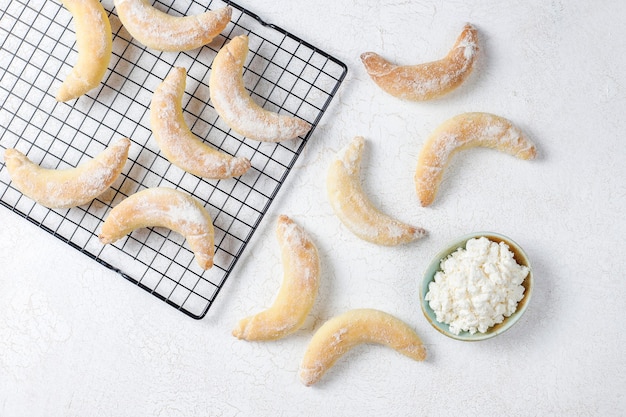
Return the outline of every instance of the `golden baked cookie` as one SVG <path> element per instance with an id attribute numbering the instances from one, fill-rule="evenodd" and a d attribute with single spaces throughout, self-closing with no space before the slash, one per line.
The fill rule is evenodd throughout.
<path id="1" fill-rule="evenodd" d="M 320 272 L 320 264 L 318 252 L 316 247 L 304 229 L 299 226 L 284 214 L 277 219 L 276 234 L 280 247 L 284 273 L 283 280 L 279 291 L 271 307 L 252 316 L 240 320 L 233 332 L 234 337 L 251 341 L 279 339 L 298 330 L 303 324 L 313 305 L 318 292 Z"/>
<path id="2" fill-rule="evenodd" d="M 477 31 L 472 25 L 467 24 L 446 57 L 440 60 L 416 65 L 397 65 L 389 62 L 374 52 L 368 52 L 361 55 L 361 59 L 367 72 L 375 83 L 382 89 L 391 95 L 405 100 L 420 101 L 433 99 L 444 95 L 454 90 L 468 77 L 472 70 L 479 50 Z"/>
<path id="3" fill-rule="evenodd" d="M 74 168 L 56 170 L 43 168 L 34 163 L 18 150 L 9 148 L 5 152 L 5 160 L 7 169 L 13 185 L 25 195 L 42 205 L 49 208 L 68 208 L 87 204 L 108 189 L 118 177 L 126 164 L 130 143 L 129 139 L 123 138 L 103 151 L 91 160 L 85 162 Z"/>
<path id="4" fill-rule="evenodd" d="M 64 102 L 77 98 L 99 85 L 105 75 L 112 53 L 112 32 L 108 17 L 101 3 L 97 0 L 62 0 L 63 5 L 67 8 L 72 15 L 74 19 L 77 42 L 78 58 L 74 66 L 61 85 L 56 96 L 57 101 Z"/>
<path id="5" fill-rule="evenodd" d="M 343 355 L 355 346 L 365 343 L 373 343 L 387 346 L 406 356 L 418 361 L 423 361 L 426 357 L 426 349 L 416 332 L 401 320 L 383 311 L 372 309 L 355 309 L 334 317 L 327 321 L 319 328 L 310 341 L 300 366 L 299 377 L 303 384 L 309 386 L 319 381 L 322 377 L 336 362 Z"/>
<path id="6" fill-rule="evenodd" d="M 235 157 L 220 151 L 205 143 L 191 132 L 184 119 L 181 105 L 186 83 L 186 71 L 183 67 L 173 68 L 161 84 L 155 89 L 150 108 L 150 117 L 153 136 L 163 155 L 173 164 L 188 172 L 198 176 L 214 179 L 223 179 L 243 175 L 251 166 L 250 161 L 246 158 Z"/>
<path id="7" fill-rule="evenodd" d="M 100 241 L 104 244 L 115 242 L 138 228 L 153 227 L 163 227 L 174 231 L 184 236 L 197 261 L 201 268 L 208 269 L 213 266 L 214 248 L 214 229 L 211 217 L 205 208 L 192 196 L 179 190 L 162 187 L 144 189 L 123 200 L 109 212 L 102 226 L 99 236 Z"/>
<path id="8" fill-rule="evenodd" d="M 255 103 L 244 87 L 243 74 L 243 68 L 248 51 L 248 37 L 243 34 L 234 38 L 220 49 L 213 62 L 209 81 L 210 99 L 217 113 L 228 125 L 234 131 L 250 139 L 268 142 L 277 142 L 291 139 L 307 134 L 312 127 L 309 123 L 299 118 L 275 113 L 267 110 Z"/>
<path id="9" fill-rule="evenodd" d="M 444 170 L 453 155 L 461 150 L 479 146 L 495 149 L 525 160 L 532 159 L 536 156 L 536 147 L 521 131 L 505 118 L 487 113 L 474 112 L 460 114 L 448 120 L 439 126 L 429 137 L 419 153 L 416 171 L 414 177 L 417 195 L 422 206 L 428 206 L 433 202 L 442 179 Z"/>
<path id="10" fill-rule="evenodd" d="M 232 13 L 232 8 L 228 6 L 196 15 L 184 16 L 175 16 L 165 13 L 150 5 L 147 0 L 113 0 L 119 18 L 122 24 L 135 39 L 147 47 L 155 50 L 173 52 L 185 51 L 198 48 L 210 42 L 223 31 L 230 21 Z"/>
<path id="11" fill-rule="evenodd" d="M 426 234 L 424 229 L 405 224 L 379 211 L 370 201 L 362 189 L 360 179 L 360 172 L 362 153 L 365 142 L 363 138 L 357 136 L 339 152 L 331 164 L 327 177 L 327 194 L 334 212 L 344 225 L 358 237 L 369 242 L 381 245 L 390 246 L 406 243 L 422 237 Z"/>

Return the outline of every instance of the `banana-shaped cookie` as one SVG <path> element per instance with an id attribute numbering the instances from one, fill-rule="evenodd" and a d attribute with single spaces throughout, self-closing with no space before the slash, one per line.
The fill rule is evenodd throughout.
<path id="1" fill-rule="evenodd" d="M 174 52 L 184 51 L 198 48 L 210 42 L 223 31 L 230 21 L 233 10 L 228 6 L 196 15 L 184 16 L 171 16 L 150 5 L 147 0 L 113 0 L 120 21 L 132 36 L 142 44 L 154 50 Z"/>
<path id="2" fill-rule="evenodd" d="M 112 34 L 109 19 L 101 3 L 97 0 L 62 0 L 62 2 L 72 15 L 74 20 L 77 41 L 78 59 L 72 70 L 67 76 L 57 92 L 56 99 L 62 102 L 74 99 L 84 94 L 99 85 L 108 67 L 112 52 Z"/>
<path id="3" fill-rule="evenodd" d="M 177 67 L 171 70 L 165 79 L 155 90 L 150 107 L 151 127 L 154 138 L 165 157 L 173 164 L 188 172 L 198 176 L 214 179 L 223 179 L 242 175 L 251 167 L 250 161 L 246 158 L 233 157 L 206 144 L 192 133 L 185 122 L 181 106 L 186 83 L 186 72 L 184 68 Z"/>
<path id="4" fill-rule="evenodd" d="M 496 149 L 522 159 L 533 159 L 536 155 L 536 147 L 521 131 L 505 118 L 487 113 L 474 112 L 460 114 L 448 120 L 442 124 L 432 133 L 423 146 L 419 154 L 417 166 L 414 178 L 417 194 L 422 206 L 427 206 L 431 204 L 435 197 L 445 169 L 452 155 L 461 150 L 479 146 Z"/>
<path id="5" fill-rule="evenodd" d="M 82 205 L 88 203 L 108 189 L 120 174 L 127 160 L 130 143 L 129 139 L 123 138 L 103 151 L 92 159 L 74 168 L 56 170 L 43 168 L 32 162 L 22 153 L 15 149 L 6 149 L 5 154 L 6 166 L 14 186 L 27 196 L 43 206 L 50 208 L 68 208 Z"/>
<path id="6" fill-rule="evenodd" d="M 233 336 L 250 341 L 257 340 L 273 340 L 281 338 L 296 331 L 301 327 L 313 305 L 317 295 L 319 285 L 320 265 L 317 249 L 306 232 L 285 215 L 281 215 L 278 220 L 276 228 L 276 235 L 280 246 L 284 272 L 282 285 L 271 307 L 255 315 L 242 319 L 233 331 Z"/>
<path id="7" fill-rule="evenodd" d="M 426 232 L 422 229 L 405 224 L 381 212 L 374 206 L 363 192 L 360 181 L 360 169 L 364 139 L 357 136 L 338 153 L 335 159 L 331 164 L 327 177 L 327 191 L 329 200 L 334 211 L 345 226 L 361 239 L 381 245 L 391 246 L 406 243 L 425 236 Z"/>
<path id="8" fill-rule="evenodd" d="M 416 65 L 399 66 L 389 62 L 374 52 L 368 52 L 361 55 L 361 59 L 367 72 L 375 83 L 382 89 L 391 95 L 399 98 L 416 101 L 430 100 L 444 95 L 455 89 L 468 77 L 472 70 L 479 49 L 477 31 L 473 26 L 467 24 L 446 57 L 440 60 Z"/>
<path id="9" fill-rule="evenodd" d="M 296 117 L 281 115 L 264 109 L 254 102 L 250 95 L 245 90 L 243 79 L 243 67 L 248 51 L 248 37 L 243 34 L 234 38 L 220 49 L 213 62 L 209 82 L 211 102 L 219 116 L 236 132 L 250 139 L 268 142 L 277 142 L 295 138 L 301 135 L 305 135 L 312 127 L 309 123 Z"/>
<path id="10" fill-rule="evenodd" d="M 385 345 L 414 360 L 421 361 L 426 358 L 426 350 L 421 340 L 414 330 L 401 320 L 387 313 L 373 309 L 355 309 L 334 317 L 322 325 L 313 336 L 307 348 L 300 366 L 299 376 L 303 384 L 309 386 L 318 382 L 328 369 L 332 367 L 340 357 L 357 345 L 364 343 L 373 343 Z"/>
<path id="11" fill-rule="evenodd" d="M 195 198 L 188 194 L 174 189 L 159 187 L 145 189 L 130 196 L 122 201 L 110 211 L 103 224 L 99 238 L 103 244 L 108 244 L 116 241 L 138 228 L 151 227 L 163 227 L 174 231 L 184 236 L 197 261 L 201 268 L 208 269 L 212 267 L 214 254 L 214 229 L 211 217 L 207 211 Z"/>

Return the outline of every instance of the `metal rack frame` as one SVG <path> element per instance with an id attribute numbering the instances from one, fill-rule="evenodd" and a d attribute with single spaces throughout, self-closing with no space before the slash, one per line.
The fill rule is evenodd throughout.
<path id="1" fill-rule="evenodd" d="M 4 164 L 0 163 L 0 204 L 189 316 L 199 320 L 206 315 L 336 93 L 348 72 L 344 63 L 277 26 L 266 23 L 256 15 L 230 1 L 213 0 L 207 5 L 191 0 L 173 3 L 156 2 L 155 6 L 173 15 L 191 15 L 226 5 L 233 7 L 232 20 L 223 34 L 210 44 L 196 50 L 178 53 L 157 53 L 132 40 L 115 15 L 112 4 L 103 4 L 109 13 L 113 35 L 113 57 L 101 86 L 76 100 L 66 103 L 57 103 L 53 95 L 76 59 L 75 36 L 70 14 L 59 3 L 46 0 L 13 0 L 0 11 L 0 148 L 17 148 L 41 166 L 54 169 L 74 167 L 97 154 L 121 136 L 129 137 L 132 142 L 126 169 L 109 190 L 88 205 L 62 210 L 52 210 L 36 204 L 13 187 Z M 206 272 L 199 268 L 181 236 L 162 228 L 139 229 L 114 244 L 103 246 L 97 239 L 98 229 L 109 210 L 126 197 L 142 189 L 156 186 L 172 187 L 188 192 L 204 203 L 214 220 L 216 251 L 214 267 Z M 224 152 L 249 157 L 253 168 L 241 177 L 225 180 L 208 180 L 191 175 L 170 164 L 160 153 L 151 137 L 148 108 L 153 90 L 174 65 L 186 67 L 188 75 L 183 105 L 184 116 L 193 133 Z M 244 71 L 246 87 L 253 98 L 266 109 L 300 117 L 314 126 L 306 136 L 282 143 L 262 143 L 249 140 L 230 130 L 215 113 L 208 96 L 208 77 L 213 57 L 229 39 L 240 34 L 249 34 L 250 51 Z"/>

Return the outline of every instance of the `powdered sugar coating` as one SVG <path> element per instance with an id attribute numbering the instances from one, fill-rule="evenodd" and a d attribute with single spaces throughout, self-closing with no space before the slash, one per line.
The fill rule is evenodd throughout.
<path id="1" fill-rule="evenodd" d="M 374 52 L 368 52 L 361 55 L 361 59 L 369 75 L 384 91 L 398 98 L 417 101 L 428 100 L 442 96 L 457 88 L 471 73 L 479 49 L 477 31 L 472 25 L 467 24 L 457 39 L 453 47 L 446 57 L 440 60 L 416 65 L 401 66 L 390 63 Z"/>
<path id="2" fill-rule="evenodd" d="M 123 138 L 103 151 L 99 155 L 75 168 L 59 170 L 42 168 L 28 159 L 25 155 L 14 149 L 6 149 L 5 154 L 5 161 L 14 186 L 27 196 L 44 206 L 50 208 L 68 208 L 87 204 L 107 190 L 120 174 L 127 160 L 130 143 L 129 139 Z"/>
<path id="3" fill-rule="evenodd" d="M 479 146 L 496 149 L 521 159 L 533 159 L 536 155 L 536 146 L 521 131 L 505 118 L 487 113 L 474 112 L 460 114 L 448 120 L 439 126 L 430 136 L 421 149 L 414 178 L 417 194 L 422 206 L 428 206 L 434 199 L 443 176 L 443 172 L 453 155 L 461 150 Z"/>
<path id="4" fill-rule="evenodd" d="M 281 215 L 278 220 L 276 228 L 276 234 L 280 247 L 284 273 L 283 281 L 275 300 L 269 308 L 254 315 L 240 320 L 232 334 L 239 339 L 252 340 L 273 340 L 281 338 L 296 331 L 302 326 L 316 299 L 319 286 L 320 274 L 320 264 L 318 251 L 306 231 L 287 216 Z"/>
<path id="5" fill-rule="evenodd" d="M 77 62 L 67 76 L 57 92 L 56 100 L 64 102 L 78 97 L 99 85 L 108 67 L 112 51 L 112 34 L 109 20 L 103 7 L 98 0 L 63 0 L 63 4 L 72 14 L 76 29 L 78 56 Z"/>
<path id="6" fill-rule="evenodd" d="M 221 33 L 230 21 L 232 10 L 229 6 L 195 15 L 181 17 L 169 15 L 153 7 L 145 0 L 113 0 L 121 22 L 131 35 L 141 43 L 152 49 L 173 52 L 191 50 L 202 46 L 210 42 Z"/>
<path id="7" fill-rule="evenodd" d="M 205 143 L 192 133 L 185 122 L 181 106 L 186 80 L 186 69 L 178 67 L 172 69 L 166 78 L 155 90 L 150 107 L 151 125 L 154 138 L 161 151 L 170 162 L 184 170 L 198 176 L 215 179 L 223 179 L 244 174 L 252 165 L 247 158 L 234 157 L 218 150 Z"/>
<path id="8" fill-rule="evenodd" d="M 299 371 L 299 378 L 303 384 L 309 386 L 318 382 L 321 378 L 344 354 L 357 345 L 365 343 L 372 343 L 384 345 L 394 349 L 398 352 L 417 361 L 423 361 L 426 357 L 426 350 L 421 340 L 414 330 L 401 320 L 383 311 L 372 309 L 354 309 L 334 317 L 323 324 L 316 332 L 310 341 L 301 363 Z"/>
<path id="9" fill-rule="evenodd" d="M 174 231 L 184 236 L 194 254 L 199 265 L 204 269 L 208 269 L 213 265 L 214 247 L 214 229 L 211 217 L 207 211 L 195 198 L 188 194 L 178 190 L 162 187 L 145 189 L 132 195 L 125 199 L 110 211 L 102 226 L 99 236 L 100 241 L 104 244 L 115 242 L 134 230 L 147 227 L 163 227 Z"/>
<path id="10" fill-rule="evenodd" d="M 250 95 L 246 92 L 243 79 L 243 68 L 248 51 L 248 37 L 243 34 L 234 38 L 219 51 L 213 62 L 209 83 L 211 101 L 218 115 L 236 132 L 250 139 L 268 142 L 277 142 L 292 139 L 305 134 L 311 129 L 311 124 L 299 118 L 280 114 L 266 110 L 254 102 Z"/>
<path id="11" fill-rule="evenodd" d="M 372 204 L 363 191 L 360 182 L 360 167 L 363 148 L 365 143 L 364 138 L 357 136 L 348 144 L 337 153 L 336 159 L 332 162 L 328 173 L 327 182 L 328 197 L 335 213 L 346 227 L 360 238 L 370 242 L 382 245 L 396 245 L 409 242 L 424 236 L 426 232 L 420 228 L 414 227 L 399 221 L 381 212 Z"/>

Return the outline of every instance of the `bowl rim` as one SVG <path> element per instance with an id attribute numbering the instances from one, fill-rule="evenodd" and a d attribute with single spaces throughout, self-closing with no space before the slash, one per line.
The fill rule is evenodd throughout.
<path id="1" fill-rule="evenodd" d="M 463 341 L 477 341 L 489 339 L 503 333 L 512 327 L 526 311 L 533 292 L 534 282 L 533 269 L 527 254 L 519 244 L 511 238 L 500 233 L 487 231 L 480 231 L 462 235 L 450 241 L 434 256 L 422 275 L 422 279 L 419 290 L 420 302 L 422 312 L 427 320 L 437 331 L 450 338 Z M 529 272 L 522 284 L 525 288 L 524 296 L 518 303 L 517 309 L 511 316 L 505 317 L 502 322 L 491 327 L 486 333 L 477 332 L 472 335 L 466 331 L 462 331 L 457 335 L 449 331 L 449 324 L 437 322 L 435 314 L 425 299 L 429 283 L 433 281 L 436 272 L 440 271 L 442 260 L 460 248 L 465 248 L 468 239 L 485 237 L 492 241 L 506 243 L 514 254 L 514 258 L 518 264 L 528 266 Z"/>

